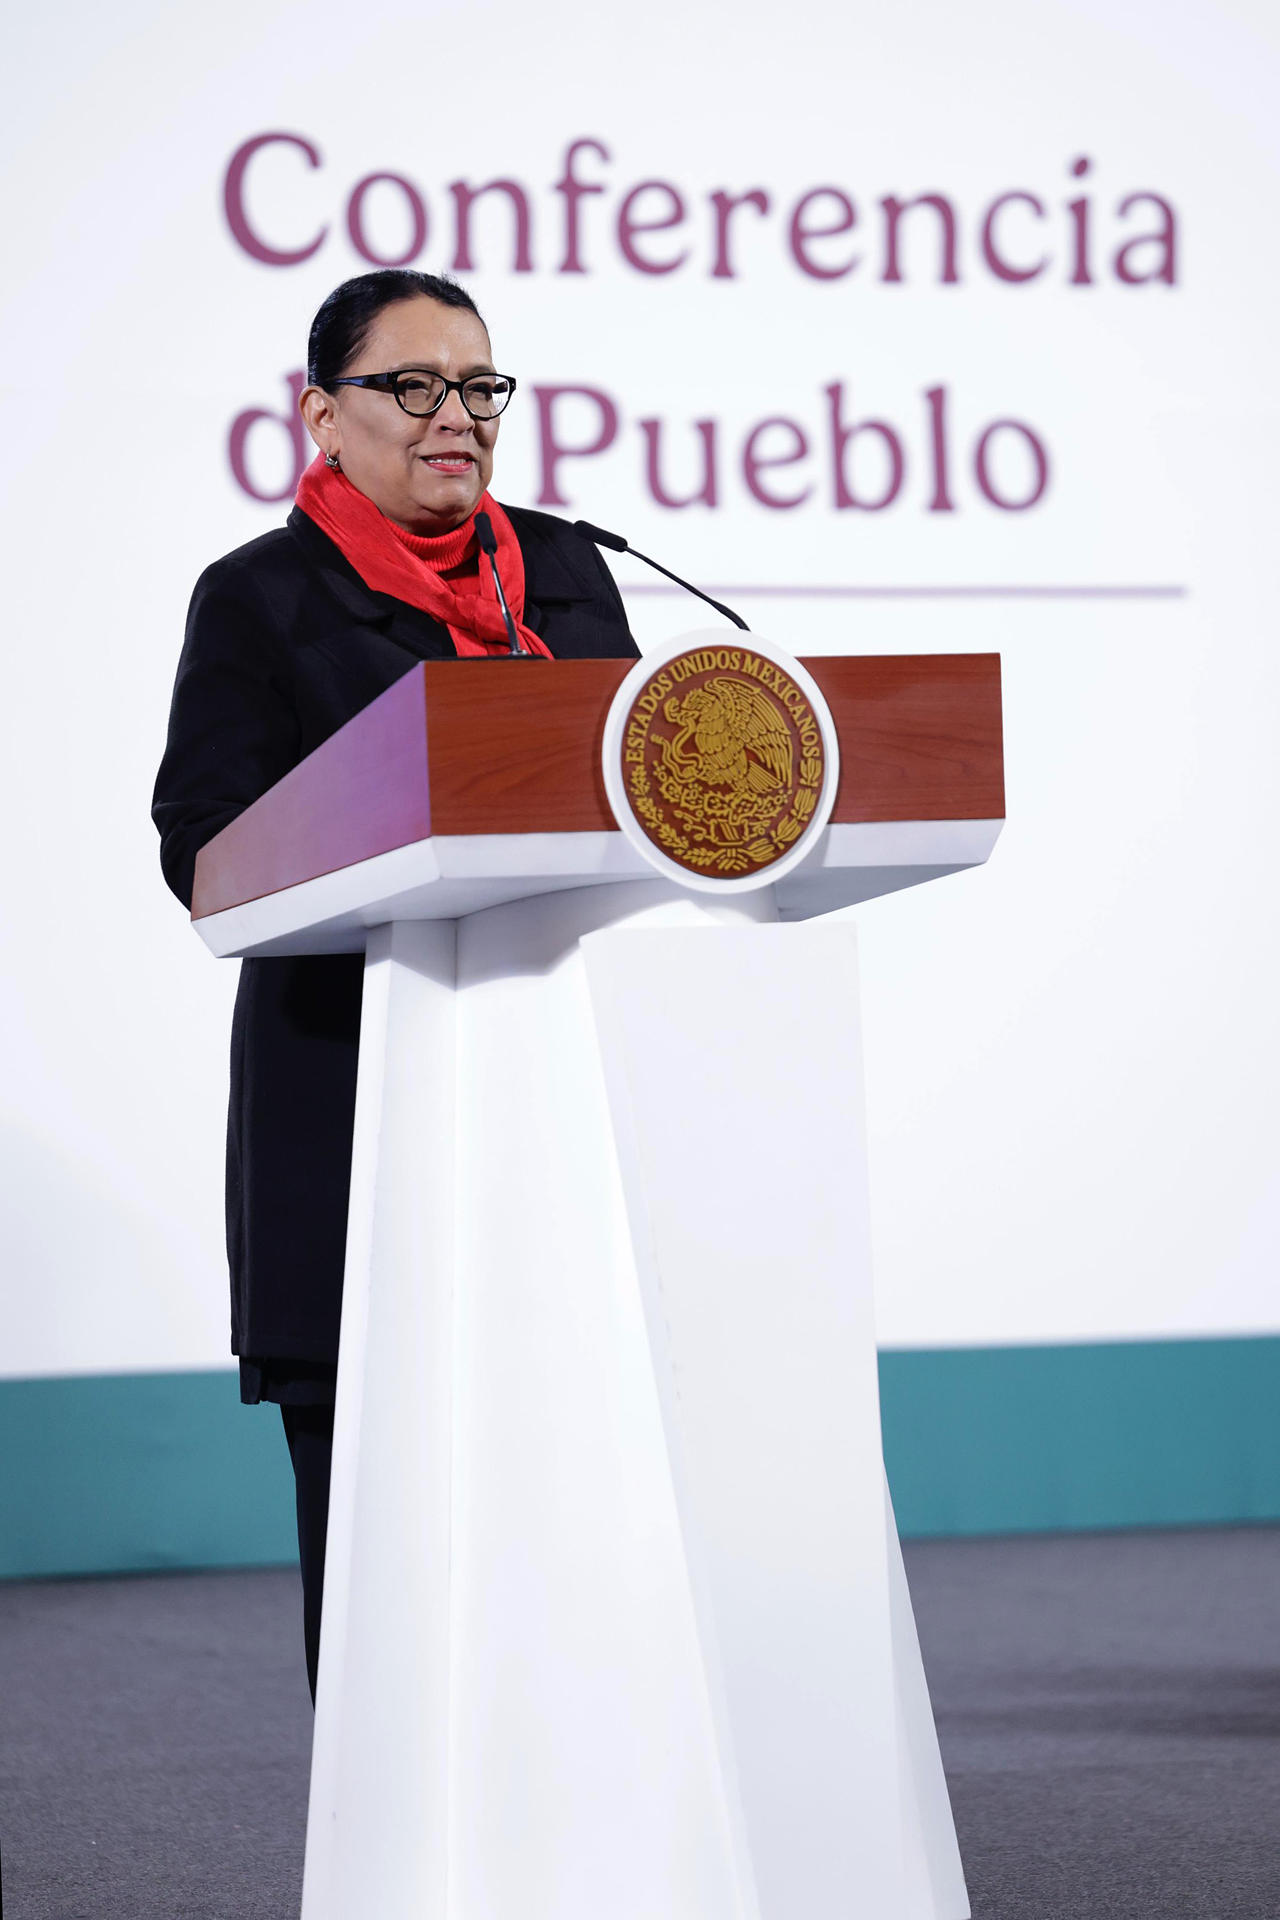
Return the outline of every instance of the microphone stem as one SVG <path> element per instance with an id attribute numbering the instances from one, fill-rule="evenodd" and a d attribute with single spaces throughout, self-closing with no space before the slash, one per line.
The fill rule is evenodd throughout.
<path id="1" fill-rule="evenodd" d="M 673 573 L 651 558 L 628 546 L 625 550 L 640 559 L 660 573 L 711 606 L 729 620 L 742 631 L 750 631 L 746 622 L 732 610 L 709 595 Z"/>
<path id="2" fill-rule="evenodd" d="M 509 656 L 529 657 L 528 650 L 521 644 L 507 601 L 497 562 L 496 541 L 490 517 L 487 512 L 478 511 L 475 516 L 475 525 L 478 544 L 488 559 L 491 567 L 497 597 L 509 641 Z"/>
<path id="3" fill-rule="evenodd" d="M 730 608 L 630 545 L 623 537 L 585 521 L 580 520 L 574 523 L 574 530 L 593 542 L 613 552 L 627 553 L 638 558 L 678 586 L 708 604 L 742 631 L 749 632 L 748 623 Z"/>
<path id="4" fill-rule="evenodd" d="M 489 559 L 492 570 L 499 603 L 510 644 L 510 653 L 514 656 L 524 655 L 527 650 L 520 644 L 518 634 L 508 605 L 497 564 L 496 556 L 489 554 Z"/>

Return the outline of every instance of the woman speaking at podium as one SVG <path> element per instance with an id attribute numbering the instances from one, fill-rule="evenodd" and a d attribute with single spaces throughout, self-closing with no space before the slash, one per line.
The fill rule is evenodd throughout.
<path id="1" fill-rule="evenodd" d="M 619 593 L 595 547 L 551 515 L 498 505 L 488 493 L 500 420 L 517 384 L 494 367 L 488 332 L 469 294 L 450 280 L 418 272 L 386 269 L 346 281 L 325 300 L 312 325 L 302 415 L 318 455 L 303 475 L 288 523 L 215 562 L 199 579 L 192 600 L 153 808 L 167 884 L 189 907 L 198 849 L 358 711 L 422 660 L 522 652 L 550 657 L 635 656 Z M 315 1689 L 361 998 L 361 955 L 244 960 L 233 1022 L 227 1160 L 227 1233 L 232 1295 L 232 1349 L 240 1358 L 242 1400 L 280 1404 L 296 1479 L 308 1676 Z"/>

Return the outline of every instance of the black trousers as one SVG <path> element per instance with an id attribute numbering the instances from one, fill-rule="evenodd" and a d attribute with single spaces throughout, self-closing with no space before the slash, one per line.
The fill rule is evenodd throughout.
<path id="1" fill-rule="evenodd" d="M 333 1405 L 287 1405 L 280 1406 L 295 1477 L 297 1521 L 303 1596 L 304 1641 L 308 1679 L 314 1705 L 318 1665 L 334 1418 Z"/>

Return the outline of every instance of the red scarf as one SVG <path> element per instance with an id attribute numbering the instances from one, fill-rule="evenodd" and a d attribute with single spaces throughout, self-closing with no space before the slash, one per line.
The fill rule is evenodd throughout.
<path id="1" fill-rule="evenodd" d="M 319 454 L 302 475 L 295 503 L 336 544 L 368 587 L 421 609 L 446 626 L 461 658 L 508 652 L 510 647 L 489 562 L 481 562 L 473 515 L 459 527 L 441 536 L 413 536 L 400 529 Z M 552 658 L 546 643 L 523 623 L 525 582 L 523 558 L 516 534 L 504 510 L 485 492 L 476 506 L 490 516 L 497 544 L 497 564 L 521 645 L 531 654 Z"/>

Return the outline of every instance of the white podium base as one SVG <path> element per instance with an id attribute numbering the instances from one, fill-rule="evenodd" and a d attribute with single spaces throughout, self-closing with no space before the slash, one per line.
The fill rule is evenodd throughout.
<path id="1" fill-rule="evenodd" d="M 869 1265 L 854 933 L 847 925 L 774 925 L 768 892 L 712 907 L 663 884 L 641 882 L 535 897 L 449 922 L 404 923 L 375 933 L 368 952 L 303 1920 L 963 1920 L 969 1912 L 905 1580 L 883 1486 Z"/>

